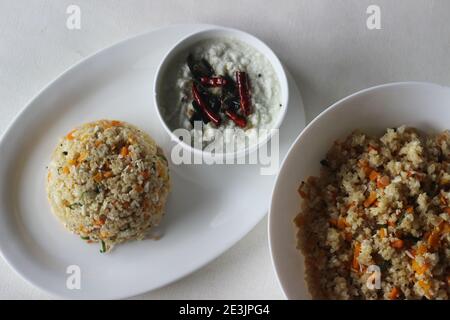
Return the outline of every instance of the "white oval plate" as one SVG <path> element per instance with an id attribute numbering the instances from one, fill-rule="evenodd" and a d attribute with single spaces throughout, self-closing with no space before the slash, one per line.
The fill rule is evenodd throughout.
<path id="1" fill-rule="evenodd" d="M 100 254 L 98 244 L 89 245 L 65 230 L 50 211 L 45 192 L 46 165 L 58 139 L 76 125 L 101 118 L 119 119 L 133 123 L 147 132 L 168 152 L 172 143 L 159 122 L 153 104 L 152 89 L 155 70 L 166 51 L 182 38 L 193 32 L 212 27 L 204 25 L 179 25 L 154 31 L 123 41 L 88 58 L 67 71 L 42 91 L 19 115 L 5 133 L 0 144 L 0 251 L 7 262 L 24 278 L 41 289 L 60 297 L 84 299 L 97 298 L 115 299 L 133 296 L 168 284 L 200 268 L 232 246 L 255 226 L 267 212 L 274 176 L 261 176 L 258 165 L 193 165 L 171 166 L 173 189 L 168 202 L 165 219 L 161 227 L 164 236 L 158 241 L 148 240 L 120 245 L 109 254 Z M 291 99 L 287 117 L 280 131 L 280 161 L 295 138 L 306 124 L 300 94 L 290 79 Z M 81 268 L 81 290 L 70 290 L 66 288 L 67 269 L 71 264 Z"/>

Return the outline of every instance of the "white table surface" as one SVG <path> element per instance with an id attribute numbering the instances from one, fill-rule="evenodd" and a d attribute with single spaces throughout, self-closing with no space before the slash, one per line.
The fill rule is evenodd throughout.
<path id="1" fill-rule="evenodd" d="M 147 1 L 143 0 L 0 0 L 0 135 L 4 131 L 13 118 L 38 91 L 63 71 L 83 58 L 122 39 L 159 27 L 176 23 L 209 23 L 238 28 L 258 36 L 271 46 L 291 71 L 301 91 L 309 121 L 333 102 L 355 91 L 381 83 L 406 80 L 427 81 L 450 85 L 450 0 L 424 0 L 305 0 L 265 1 L 211 0 L 207 1 L 183 0 L 172 1 L 164 0 Z M 271 264 L 267 241 L 267 219 L 263 219 L 247 236 L 231 249 L 206 267 L 167 287 L 136 297 L 140 299 L 282 299 L 283 295 L 278 286 Z M 0 299 L 52 299 L 50 295 L 32 287 L 17 275 L 0 258 Z M 66 28 L 66 8 L 70 3 L 81 7 L 81 30 L 71 31 Z M 372 3 L 381 7 L 381 30 L 368 30 L 366 26 L 366 9 Z"/>

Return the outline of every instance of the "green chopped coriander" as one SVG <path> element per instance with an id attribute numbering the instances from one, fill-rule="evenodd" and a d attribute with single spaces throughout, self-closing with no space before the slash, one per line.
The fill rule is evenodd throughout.
<path id="1" fill-rule="evenodd" d="M 102 239 L 101 241 L 101 247 L 100 252 L 102 253 L 106 252 L 106 245 L 104 241 Z"/>

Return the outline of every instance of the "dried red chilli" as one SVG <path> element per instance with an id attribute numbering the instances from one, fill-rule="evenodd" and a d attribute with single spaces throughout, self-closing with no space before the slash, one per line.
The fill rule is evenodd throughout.
<path id="1" fill-rule="evenodd" d="M 193 83 L 192 88 L 193 97 L 194 99 L 197 103 L 204 114 L 217 126 L 219 126 L 221 122 L 220 116 L 218 115 L 210 109 L 202 98 L 195 83 Z"/>
<path id="2" fill-rule="evenodd" d="M 228 109 L 224 111 L 225 115 L 229 117 L 236 125 L 242 128 L 246 127 L 247 123 L 246 119 L 243 117 L 238 115 L 238 114 L 231 110 Z"/>
<path id="3" fill-rule="evenodd" d="M 240 100 L 240 104 L 242 111 L 243 114 L 247 116 L 251 113 L 250 96 L 247 74 L 245 72 L 237 71 L 236 72 L 236 82 L 238 87 L 238 91 Z"/>
<path id="4" fill-rule="evenodd" d="M 201 84 L 205 86 L 212 87 L 222 87 L 227 85 L 228 83 L 228 81 L 223 77 L 219 76 L 217 77 L 201 77 L 200 80 Z"/>

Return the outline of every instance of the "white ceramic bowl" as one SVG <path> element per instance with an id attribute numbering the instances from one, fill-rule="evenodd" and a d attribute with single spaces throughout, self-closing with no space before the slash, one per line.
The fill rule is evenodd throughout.
<path id="1" fill-rule="evenodd" d="M 153 90 L 154 94 L 154 103 L 156 107 L 159 118 L 163 126 L 172 139 L 178 143 L 186 150 L 198 155 L 211 156 L 210 152 L 195 148 L 189 144 L 181 140 L 172 132 L 175 128 L 171 128 L 164 118 L 161 112 L 163 103 L 159 100 L 163 98 L 159 93 L 163 84 L 164 76 L 172 64 L 176 62 L 179 57 L 193 47 L 200 41 L 210 39 L 224 38 L 225 37 L 239 40 L 254 48 L 265 56 L 272 65 L 278 78 L 281 92 L 281 103 L 284 107 L 280 109 L 276 120 L 272 129 L 278 129 L 283 121 L 285 114 L 287 110 L 289 97 L 287 76 L 284 69 L 280 61 L 271 49 L 267 45 L 257 38 L 249 34 L 239 30 L 221 27 L 215 27 L 207 30 L 196 32 L 182 39 L 170 49 L 162 61 L 156 72 Z M 258 144 L 249 146 L 243 149 L 230 153 L 216 153 L 215 157 L 241 157 L 254 151 L 267 142 L 272 136 L 272 132 L 264 139 L 258 140 Z"/>
<path id="2" fill-rule="evenodd" d="M 450 129 L 450 88 L 428 83 L 404 82 L 383 85 L 367 89 L 356 93 L 337 102 L 323 112 L 304 129 L 292 146 L 283 162 L 273 190 L 269 216 L 269 242 L 273 263 L 280 284 L 285 295 L 289 299 L 311 299 L 304 280 L 304 260 L 302 254 L 296 248 L 296 234 L 297 230 L 294 226 L 293 220 L 300 210 L 300 198 L 296 192 L 301 181 L 311 175 L 318 175 L 320 168 L 320 162 L 336 139 L 345 137 L 354 130 L 358 128 L 372 134 L 381 134 L 389 127 L 397 127 L 401 125 L 413 126 L 428 133 Z"/>

